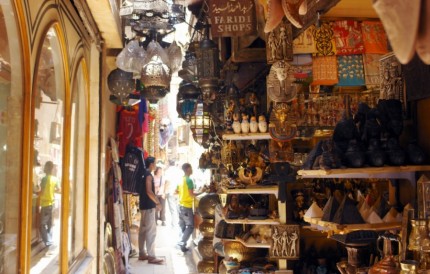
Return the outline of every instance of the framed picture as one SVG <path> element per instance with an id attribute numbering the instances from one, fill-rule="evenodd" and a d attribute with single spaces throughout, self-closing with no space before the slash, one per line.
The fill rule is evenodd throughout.
<path id="1" fill-rule="evenodd" d="M 300 255 L 300 225 L 273 225 L 272 228 L 272 236 L 271 247 L 269 252 L 271 258 L 280 259 L 299 259 Z"/>

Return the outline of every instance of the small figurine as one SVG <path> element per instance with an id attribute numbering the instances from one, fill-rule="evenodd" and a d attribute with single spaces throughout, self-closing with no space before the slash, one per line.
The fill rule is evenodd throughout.
<path id="1" fill-rule="evenodd" d="M 233 113 L 233 122 L 232 126 L 233 130 L 234 133 L 239 134 L 241 133 L 241 124 L 239 120 L 239 116 L 236 112 L 234 115 Z"/>
<path id="2" fill-rule="evenodd" d="M 252 116 L 250 120 L 250 131 L 251 133 L 255 133 L 258 132 L 258 125 L 257 120 L 255 116 Z"/>
<path id="3" fill-rule="evenodd" d="M 249 98 L 249 104 L 252 111 L 253 115 L 257 117 L 258 113 L 258 108 L 260 103 L 257 96 L 254 92 L 251 92 Z"/>
<path id="4" fill-rule="evenodd" d="M 241 127 L 242 133 L 249 133 L 250 127 L 249 120 L 248 122 L 249 116 L 245 114 L 242 115 L 242 120 Z"/>
<path id="5" fill-rule="evenodd" d="M 266 119 L 264 115 L 260 115 L 259 117 L 258 128 L 261 133 L 263 133 L 267 132 L 267 124 Z"/>
<path id="6" fill-rule="evenodd" d="M 304 206 L 305 204 L 305 198 L 303 192 L 300 190 L 293 190 L 292 193 L 291 193 L 295 201 L 295 206 L 293 210 L 293 214 L 294 220 L 298 222 L 302 222 L 304 221 L 303 218 L 306 212 L 306 210 Z"/>

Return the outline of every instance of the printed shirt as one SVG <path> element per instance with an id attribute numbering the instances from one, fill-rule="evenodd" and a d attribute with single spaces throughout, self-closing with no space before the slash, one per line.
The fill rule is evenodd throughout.
<path id="1" fill-rule="evenodd" d="M 54 201 L 54 195 L 56 188 L 59 188 L 59 179 L 54 176 L 50 175 L 43 177 L 41 184 L 41 192 L 40 199 L 42 208 L 43 207 L 45 207 L 53 205 Z"/>
<path id="2" fill-rule="evenodd" d="M 129 111 L 125 109 L 120 112 L 119 123 L 118 134 L 119 144 L 118 148 L 120 157 L 124 157 L 126 152 L 126 148 L 128 144 L 132 144 L 138 147 L 142 148 L 142 128 L 139 119 L 139 110 L 135 110 Z"/>
<path id="3" fill-rule="evenodd" d="M 193 206 L 193 197 L 189 194 L 189 190 L 194 190 L 194 184 L 192 180 L 188 177 L 184 175 L 182 183 L 180 183 L 177 187 L 177 189 L 179 193 L 179 204 L 184 207 L 188 208 L 192 208 Z"/>

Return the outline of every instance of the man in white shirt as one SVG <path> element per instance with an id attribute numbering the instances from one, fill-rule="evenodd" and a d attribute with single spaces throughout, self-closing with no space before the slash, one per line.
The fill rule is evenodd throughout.
<path id="1" fill-rule="evenodd" d="M 178 227 L 178 221 L 179 223 L 177 210 L 178 204 L 178 198 L 175 193 L 178 183 L 182 180 L 183 176 L 183 171 L 178 167 L 176 165 L 174 161 L 169 161 L 169 167 L 166 169 L 164 177 L 165 179 L 165 195 L 170 214 L 171 218 L 170 220 L 172 228 Z"/>

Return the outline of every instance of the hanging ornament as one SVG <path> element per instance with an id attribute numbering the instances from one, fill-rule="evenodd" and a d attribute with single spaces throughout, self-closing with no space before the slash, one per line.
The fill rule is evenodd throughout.
<path id="1" fill-rule="evenodd" d="M 119 100 L 119 104 L 128 105 L 128 101 L 130 94 L 134 92 L 135 86 L 135 81 L 133 78 L 133 73 L 127 72 L 120 69 L 114 69 L 108 76 L 108 87 L 113 96 L 118 100 Z"/>
<path id="2" fill-rule="evenodd" d="M 164 97 L 169 91 L 171 77 L 170 70 L 166 64 L 164 63 L 159 55 L 154 55 L 151 59 L 147 64 L 143 66 L 142 71 L 141 80 L 144 86 L 142 93 L 143 96 L 152 103 L 156 103 L 160 99 Z"/>

